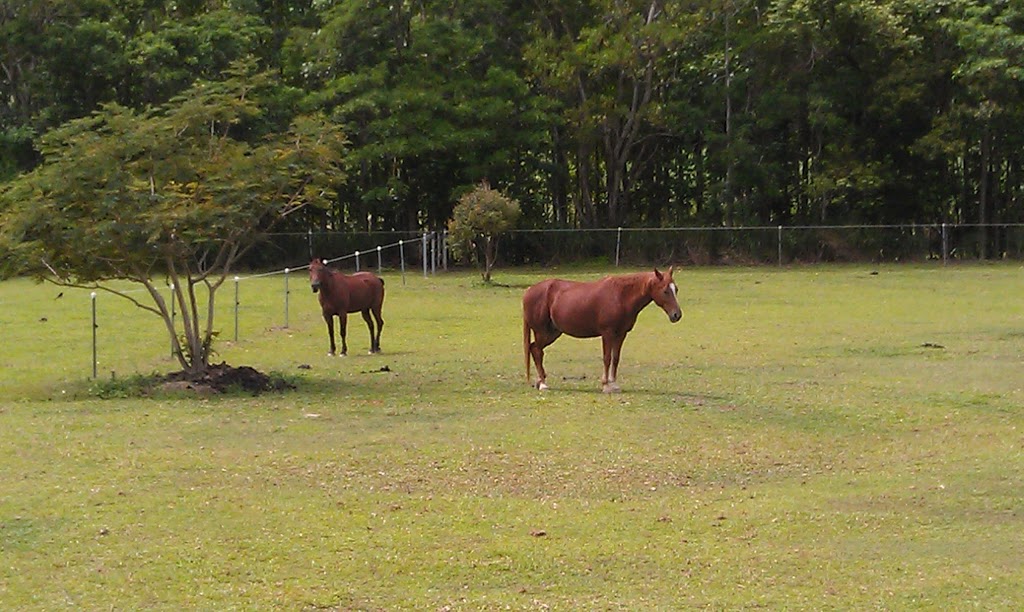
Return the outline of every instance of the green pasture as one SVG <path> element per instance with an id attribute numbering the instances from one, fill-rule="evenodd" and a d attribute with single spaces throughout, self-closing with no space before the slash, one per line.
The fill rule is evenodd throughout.
<path id="1" fill-rule="evenodd" d="M 89 292 L 18 280 L 0 283 L 0 610 L 105 609 L 623 609 L 1013 609 L 1024 599 L 1024 271 L 1019 264 L 683 269 L 676 272 L 685 319 L 673 326 L 655 306 L 645 310 L 623 348 L 619 395 L 600 394 L 600 341 L 562 338 L 547 351 L 550 391 L 541 394 L 525 383 L 519 299 L 526 286 L 547 276 L 597 278 L 595 268 L 496 271 L 496 286 L 483 286 L 475 273 L 387 275 L 383 354 L 368 356 L 368 334 L 360 318 L 349 320 L 350 357 L 330 358 L 317 304 L 302 273 L 290 276 L 289 325 L 285 328 L 283 277 L 245 278 L 239 284 L 239 339 L 235 343 L 231 284 L 220 292 L 218 360 L 283 374 L 298 382 L 298 390 L 277 395 L 97 399 L 92 391 Z M 167 340 L 156 318 L 103 293 L 97 298 L 99 378 L 106 380 L 174 369 Z"/>

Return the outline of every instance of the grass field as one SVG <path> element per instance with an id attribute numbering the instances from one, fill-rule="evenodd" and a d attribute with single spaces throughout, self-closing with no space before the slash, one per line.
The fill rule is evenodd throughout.
<path id="1" fill-rule="evenodd" d="M 232 287 L 221 291 L 219 360 L 292 376 L 300 389 L 279 395 L 97 399 L 92 394 L 89 294 L 20 280 L 0 283 L 0 372 L 0 609 L 611 609 L 748 608 L 1014 609 L 1024 600 L 1024 272 L 1018 263 L 956 267 L 922 266 L 685 269 L 676 272 L 685 319 L 674 326 L 654 306 L 645 311 L 623 347 L 619 395 L 600 394 L 600 341 L 562 338 L 546 353 L 551 390 L 540 394 L 525 383 L 518 300 L 526 286 L 548 275 L 596 279 L 596 269 L 496 271 L 497 286 L 482 286 L 474 274 L 387 276 L 383 355 L 367 355 L 368 335 L 360 319 L 350 320 L 348 358 L 329 358 L 325 328 L 304 278 L 292 275 L 287 329 L 281 276 L 240 282 L 239 342 L 233 342 Z M 97 299 L 99 375 L 105 379 L 174 369 L 162 328 L 152 316 L 103 294 Z"/>

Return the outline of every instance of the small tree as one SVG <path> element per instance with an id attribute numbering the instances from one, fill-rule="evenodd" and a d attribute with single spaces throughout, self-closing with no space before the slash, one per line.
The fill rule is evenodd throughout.
<path id="1" fill-rule="evenodd" d="M 259 242 L 261 234 L 303 206 L 324 204 L 334 195 L 330 185 L 339 178 L 344 141 L 336 126 L 320 116 L 297 117 L 286 130 L 261 137 L 247 133 L 261 113 L 257 93 L 269 84 L 267 76 L 252 73 L 252 67 L 239 65 L 224 82 L 199 83 L 161 108 L 141 113 L 110 104 L 88 117 L 70 122 L 43 138 L 43 164 L 0 189 L 0 261 L 3 274 L 28 273 L 61 285 L 97 289 L 116 294 L 161 317 L 182 370 L 196 375 L 208 369 L 214 335 L 214 298 L 240 257 Z M 149 299 L 139 299 L 106 283 L 117 278 L 142 284 Z M 179 317 L 173 319 L 160 276 L 171 286 Z"/>
<path id="2" fill-rule="evenodd" d="M 482 277 L 485 283 L 491 282 L 491 273 L 496 259 L 498 238 L 514 226 L 521 213 L 519 203 L 494 189 L 485 181 L 471 191 L 462 196 L 454 208 L 452 218 L 448 224 L 449 237 L 452 250 L 456 257 L 469 256 L 481 269 Z"/>

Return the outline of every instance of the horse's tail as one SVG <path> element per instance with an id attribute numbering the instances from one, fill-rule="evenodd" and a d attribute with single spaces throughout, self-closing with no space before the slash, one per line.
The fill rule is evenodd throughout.
<path id="1" fill-rule="evenodd" d="M 526 376 L 527 381 L 529 384 L 531 375 L 530 370 L 530 340 L 531 330 L 524 311 L 523 322 L 523 345 L 525 362 Z"/>

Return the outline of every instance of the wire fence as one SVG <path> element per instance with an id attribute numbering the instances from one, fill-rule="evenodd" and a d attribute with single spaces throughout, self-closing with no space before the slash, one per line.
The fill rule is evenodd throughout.
<path id="1" fill-rule="evenodd" d="M 672 228 L 617 228 L 598 230 L 521 230 L 510 234 L 502 250 L 506 263 L 544 265 L 590 259 L 604 260 L 617 266 L 622 264 L 673 263 L 684 265 L 741 265 L 841 262 L 890 262 L 940 260 L 944 262 L 985 258 L 1024 259 L 1024 224 L 938 224 L 774 226 Z"/>
<path id="2" fill-rule="evenodd" d="M 668 228 L 552 229 L 515 230 L 505 235 L 500 244 L 499 258 L 504 265 L 547 265 L 583 261 L 604 261 L 610 266 L 661 264 L 692 265 L 755 264 L 784 266 L 791 263 L 936 261 L 946 265 L 952 262 L 981 258 L 1024 259 L 1024 224 L 939 224 Z M 347 271 L 400 272 L 404 285 L 407 273 L 422 273 L 424 278 L 450 267 L 446 232 L 318 232 L 269 234 L 263 249 L 257 249 L 243 263 L 248 270 L 281 266 L 270 271 L 234 275 L 233 340 L 239 341 L 240 283 L 254 279 L 281 275 L 283 284 L 283 327 L 289 327 L 291 275 L 308 269 L 314 256 Z M 90 294 L 93 325 L 92 354 L 92 378 L 97 373 L 96 293 Z M 172 321 L 176 320 L 172 301 Z"/>
<path id="3" fill-rule="evenodd" d="M 349 234 L 316 235 L 316 240 L 321 246 L 314 248 L 314 233 L 304 234 L 283 234 L 285 244 L 300 245 L 301 249 L 313 254 L 304 263 L 264 272 L 234 275 L 231 280 L 233 284 L 232 327 L 234 332 L 230 337 L 237 343 L 240 338 L 240 311 L 242 307 L 240 284 L 246 281 L 276 276 L 282 277 L 283 313 L 283 328 L 290 326 L 290 286 L 293 275 L 309 269 L 312 258 L 317 256 L 334 267 L 355 271 L 376 271 L 379 275 L 385 270 L 399 272 L 404 286 L 407 274 L 422 272 L 423 276 L 427 277 L 447 268 L 448 262 L 443 233 L 429 232 L 383 244 L 372 244 L 372 239 L 382 234 L 361 235 L 359 245 L 373 245 L 330 257 L 322 256 L 326 250 L 345 243 L 353 237 Z M 97 379 L 100 344 L 97 301 L 98 295 L 94 290 L 90 295 L 90 312 L 92 333 L 91 350 L 91 370 L 93 379 Z M 173 283 L 167 287 L 172 326 L 176 326 L 178 317 Z M 147 293 L 142 287 L 136 289 L 120 290 L 116 293 L 128 296 L 137 293 Z M 280 242 L 270 252 L 284 252 Z M 174 358 L 176 349 L 171 341 L 170 356 Z M 305 236 L 305 242 L 296 241 L 295 236 Z M 266 255 L 267 250 L 263 250 L 257 261 Z M 253 260 L 246 260 L 247 267 L 253 265 Z"/>
<path id="4" fill-rule="evenodd" d="M 931 224 L 846 225 L 571 229 L 527 229 L 510 231 L 499 239 L 498 261 L 505 265 L 550 265 L 584 261 L 604 262 L 613 265 L 636 265 L 652 263 L 674 263 L 680 265 L 741 265 L 842 262 L 957 261 L 977 259 L 1024 259 L 1024 223 L 957 224 L 935 223 Z M 365 266 L 377 245 L 387 244 L 379 264 L 384 268 L 397 269 L 395 241 L 425 243 L 433 250 L 408 254 L 417 265 L 427 260 L 446 269 L 449 262 L 445 232 L 421 234 L 392 232 L 316 232 L 268 235 L 267 248 L 244 263 L 254 269 L 290 265 L 286 262 L 308 261 L 318 253 L 360 253 Z"/>

